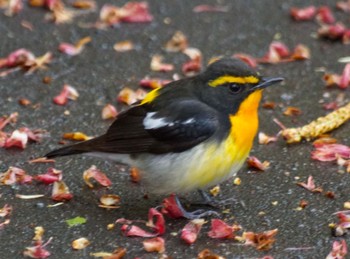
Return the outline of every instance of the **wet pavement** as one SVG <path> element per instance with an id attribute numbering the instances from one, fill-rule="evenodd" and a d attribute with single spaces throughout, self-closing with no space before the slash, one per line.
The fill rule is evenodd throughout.
<path id="1" fill-rule="evenodd" d="M 271 101 L 279 104 L 275 110 L 260 109 L 260 131 L 270 134 L 276 134 L 280 128 L 272 121 L 275 117 L 287 126 L 302 125 L 326 113 L 319 100 L 332 101 L 342 91 L 325 89 L 319 67 L 340 73 L 344 65 L 337 62 L 338 58 L 349 55 L 349 46 L 340 43 L 317 39 L 313 36 L 319 26 L 314 22 L 296 23 L 290 19 L 288 10 L 292 6 L 303 6 L 305 1 L 218 1 L 220 5 L 230 7 L 227 13 L 193 13 L 192 8 L 204 1 L 149 1 L 154 20 L 148 24 L 122 24 L 116 28 L 101 30 L 82 28 L 79 24 L 97 21 L 98 12 L 80 15 L 70 24 L 57 25 L 44 21 L 45 9 L 26 7 L 20 14 L 11 18 L 0 14 L 0 58 L 19 48 L 27 48 L 39 56 L 50 50 L 54 55 L 54 60 L 47 70 L 25 75 L 20 71 L 0 79 L 0 99 L 1 115 L 19 112 L 19 121 L 14 127 L 25 126 L 32 129 L 39 128 L 47 130 L 49 134 L 41 143 L 28 145 L 25 150 L 11 149 L 0 149 L 0 172 L 5 172 L 10 165 L 22 168 L 32 175 L 44 173 L 50 164 L 28 164 L 28 160 L 40 156 L 57 147 L 63 133 L 78 131 L 94 136 L 104 133 L 111 123 L 101 120 L 101 109 L 107 102 L 117 105 L 119 110 L 126 107 L 116 103 L 117 92 L 124 86 L 138 88 L 138 81 L 147 75 L 170 79 L 173 73 L 154 73 L 148 68 L 153 54 L 163 54 L 167 61 L 175 65 L 177 73 L 181 74 L 181 65 L 188 57 L 178 53 L 167 53 L 161 48 L 178 29 L 188 37 L 190 46 L 201 49 L 206 63 L 213 56 L 228 55 L 242 51 L 258 57 L 263 56 L 272 40 L 278 37 L 291 48 L 300 42 L 311 48 L 311 59 L 307 61 L 258 66 L 261 73 L 270 76 L 282 76 L 286 79 L 284 84 L 266 89 L 263 101 Z M 225 208 L 230 212 L 221 216 L 227 222 L 237 222 L 247 231 L 259 232 L 278 228 L 276 242 L 270 251 L 260 251 L 231 240 L 226 241 L 210 239 L 206 234 L 209 229 L 209 223 L 204 226 L 197 242 L 191 246 L 184 244 L 178 234 L 187 221 L 166 219 L 166 254 L 172 258 L 195 258 L 200 251 L 207 248 L 227 258 L 261 258 L 267 254 L 277 258 L 325 258 L 335 240 L 327 224 L 337 221 L 334 212 L 343 210 L 343 202 L 350 200 L 350 175 L 342 172 L 336 164 L 311 161 L 310 154 L 313 146 L 307 142 L 291 145 L 280 140 L 268 145 L 255 145 L 252 154 L 272 164 L 266 172 L 256 173 L 245 167 L 238 173 L 243 183 L 238 186 L 233 185 L 232 180 L 222 183 L 219 198 L 235 197 L 238 201 Z M 111 252 L 120 246 L 128 249 L 125 258 L 158 258 L 157 254 L 144 252 L 141 238 L 124 237 L 117 226 L 112 230 L 107 230 L 107 225 L 119 218 L 146 220 L 149 208 L 159 205 L 164 197 L 152 196 L 145 200 L 142 188 L 130 181 L 128 170 L 108 161 L 79 156 L 56 159 L 55 167 L 64 171 L 64 180 L 74 195 L 72 200 L 56 207 L 46 207 L 55 203 L 50 199 L 51 187 L 35 183 L 30 185 L 0 186 L 0 207 L 7 203 L 13 206 L 10 224 L 0 230 L 0 258 L 22 258 L 24 248 L 31 245 L 34 227 L 39 225 L 45 227 L 44 239 L 53 238 L 47 249 L 53 254 L 48 258 L 90 258 L 90 252 L 106 251 Z M 110 189 L 98 188 L 91 190 L 83 183 L 82 172 L 94 164 L 109 176 L 113 184 Z M 88 35 L 93 39 L 79 56 L 71 57 L 58 52 L 57 48 L 60 42 L 74 42 Z M 78 91 L 81 97 L 65 106 L 53 105 L 52 98 L 59 93 L 64 83 L 72 84 Z M 299 181 L 305 181 L 309 175 L 313 176 L 317 185 L 336 194 L 334 200 L 320 194 L 311 193 L 295 184 Z M 98 207 L 98 197 L 105 193 L 120 194 L 122 200 L 121 207 L 115 210 L 106 210 Z M 125 53 L 117 53 L 113 48 L 115 42 L 132 39 L 138 49 Z M 332 132 L 332 136 L 338 139 L 340 143 L 350 144 L 349 124 Z M 91 243 L 85 250 L 73 251 L 70 243 L 80 237 L 87 237 Z M 282 112 L 286 106 L 296 106 L 302 110 L 302 115 L 295 117 L 285 117 Z M 80 216 L 87 219 L 86 224 L 69 228 L 65 220 Z M 32 200 L 16 199 L 15 194 L 45 194 L 44 198 Z M 24 97 L 36 104 L 36 108 L 20 106 L 17 100 Z M 335 12 L 336 17 L 349 25 L 347 14 Z M 311 1 L 316 5 L 327 4 L 334 9 L 335 1 Z M 23 28 L 20 23 L 25 20 L 33 24 L 33 31 Z M 303 211 L 296 210 L 301 200 L 306 200 L 309 204 Z M 41 81 L 46 75 L 53 79 L 52 84 L 45 84 Z M 190 194 L 185 197 L 190 200 L 198 200 L 197 194 Z M 345 97 L 349 102 L 349 90 L 345 90 Z M 126 1 L 114 1 L 113 4 L 121 5 Z M 98 1 L 98 10 L 106 1 Z M 324 93 L 331 95 L 328 99 L 323 98 Z M 204 3 L 217 4 L 216 0 Z"/>

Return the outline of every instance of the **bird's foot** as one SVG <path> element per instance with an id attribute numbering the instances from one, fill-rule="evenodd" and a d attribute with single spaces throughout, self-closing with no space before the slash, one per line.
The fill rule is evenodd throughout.
<path id="1" fill-rule="evenodd" d="M 211 196 L 206 192 L 202 190 L 198 190 L 203 200 L 202 206 L 203 205 L 208 205 L 215 208 L 224 206 L 229 205 L 236 202 L 238 201 L 236 199 L 232 197 L 227 199 L 222 200 L 218 200 Z"/>
<path id="2" fill-rule="evenodd" d="M 218 212 L 211 210 L 200 209 L 190 212 L 186 210 L 185 209 L 177 196 L 175 196 L 175 200 L 179 210 L 181 211 L 183 217 L 189 219 L 197 219 L 210 216 L 220 216 L 220 214 Z"/>

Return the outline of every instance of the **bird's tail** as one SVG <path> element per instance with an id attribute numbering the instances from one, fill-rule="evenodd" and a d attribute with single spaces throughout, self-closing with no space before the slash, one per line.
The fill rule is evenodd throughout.
<path id="1" fill-rule="evenodd" d="M 104 135 L 90 140 L 85 141 L 75 144 L 67 146 L 54 150 L 50 152 L 45 155 L 46 158 L 52 158 L 64 156 L 79 154 L 97 151 L 99 146 L 104 139 Z"/>

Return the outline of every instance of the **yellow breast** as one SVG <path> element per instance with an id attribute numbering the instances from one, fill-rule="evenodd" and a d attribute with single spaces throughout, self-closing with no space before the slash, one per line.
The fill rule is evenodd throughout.
<path id="1" fill-rule="evenodd" d="M 257 132 L 258 126 L 258 107 L 262 94 L 262 90 L 258 90 L 250 95 L 241 104 L 238 112 L 234 115 L 230 116 L 231 128 L 228 138 L 222 144 L 214 143 L 209 143 L 204 146 L 201 158 L 194 158 L 186 178 L 183 183 L 186 185 L 198 184 L 198 188 L 202 188 L 219 183 L 224 180 L 235 174 L 241 167 L 248 155 L 252 146 L 254 138 Z"/>

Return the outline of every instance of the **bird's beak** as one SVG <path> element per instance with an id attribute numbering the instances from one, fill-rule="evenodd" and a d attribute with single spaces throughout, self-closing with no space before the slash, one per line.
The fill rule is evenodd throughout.
<path id="1" fill-rule="evenodd" d="M 284 78 L 280 77 L 275 77 L 277 78 L 262 78 L 259 83 L 255 86 L 254 86 L 252 90 L 264 89 L 265 88 L 271 85 L 284 81 Z"/>

